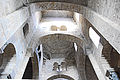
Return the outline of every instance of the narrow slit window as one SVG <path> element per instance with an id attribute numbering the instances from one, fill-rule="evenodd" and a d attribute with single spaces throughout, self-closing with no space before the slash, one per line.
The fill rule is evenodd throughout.
<path id="1" fill-rule="evenodd" d="M 26 37 L 29 32 L 29 24 L 27 22 L 23 28 L 23 32 L 25 39 Z"/>
<path id="2" fill-rule="evenodd" d="M 77 51 L 78 50 L 77 45 L 75 42 L 74 45 L 75 51 Z"/>

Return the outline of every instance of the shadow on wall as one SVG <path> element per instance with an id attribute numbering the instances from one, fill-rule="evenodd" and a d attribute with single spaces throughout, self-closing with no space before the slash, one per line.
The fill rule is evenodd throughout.
<path id="1" fill-rule="evenodd" d="M 39 75 L 39 68 L 37 56 L 35 52 L 34 51 L 34 56 L 31 58 L 32 60 L 33 74 L 33 78 L 31 79 L 38 79 Z M 40 48 L 39 46 L 39 48 L 38 51 Z"/>
<path id="2" fill-rule="evenodd" d="M 33 77 L 33 76 L 32 63 L 31 57 L 29 60 L 26 68 L 23 76 L 22 79 L 32 79 Z"/>
<path id="3" fill-rule="evenodd" d="M 86 76 L 87 80 L 98 80 L 97 76 L 90 61 L 87 55 L 86 59 L 86 63 L 85 64 L 86 68 L 85 66 Z"/>
<path id="4" fill-rule="evenodd" d="M 24 73 L 22 79 L 38 79 L 39 77 L 39 70 L 37 56 L 35 52 L 34 51 L 34 56 L 28 59 L 30 60 L 28 62 Z"/>
<path id="5" fill-rule="evenodd" d="M 55 75 L 47 79 L 48 80 L 52 80 L 62 78 L 62 79 L 71 80 L 75 80 L 71 77 L 66 75 L 61 74 L 59 75 Z"/>

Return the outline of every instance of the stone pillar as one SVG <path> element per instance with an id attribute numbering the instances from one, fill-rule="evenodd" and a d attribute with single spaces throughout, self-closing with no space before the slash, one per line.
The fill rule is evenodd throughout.
<path id="1" fill-rule="evenodd" d="M 40 46 L 40 50 L 39 52 L 36 48 L 36 53 L 38 60 L 39 73 L 39 80 L 41 80 L 40 77 L 41 79 L 41 75 L 40 74 L 42 70 L 43 60 L 43 52 L 42 43 Z M 38 53 L 41 52 L 41 57 L 40 59 Z"/>
<path id="2" fill-rule="evenodd" d="M 41 57 L 40 61 L 39 74 L 39 80 L 41 80 L 40 77 L 41 75 L 40 74 L 42 69 L 43 61 L 43 51 L 42 44 L 40 45 Z"/>
<path id="3" fill-rule="evenodd" d="M 87 56 L 85 56 L 82 48 L 78 46 L 78 50 L 75 54 L 76 61 L 77 65 L 76 63 L 78 72 L 80 75 L 79 76 L 80 80 L 86 80 L 85 69 L 85 57 Z"/>
<path id="4" fill-rule="evenodd" d="M 103 46 L 100 42 L 98 46 L 98 51 L 97 55 L 98 55 L 100 59 L 102 57 L 102 54 Z"/>

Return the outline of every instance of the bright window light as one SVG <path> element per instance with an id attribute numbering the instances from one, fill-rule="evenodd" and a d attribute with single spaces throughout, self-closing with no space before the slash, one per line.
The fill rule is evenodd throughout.
<path id="1" fill-rule="evenodd" d="M 80 14 L 75 12 L 74 14 L 76 22 L 80 22 L 79 21 Z"/>
<path id="2" fill-rule="evenodd" d="M 77 51 L 77 44 L 75 42 L 74 45 L 75 51 Z"/>
<path id="3" fill-rule="evenodd" d="M 41 13 L 42 12 L 39 11 L 35 12 L 35 17 L 36 21 L 35 22 L 36 26 L 40 23 L 41 17 Z"/>
<path id="4" fill-rule="evenodd" d="M 98 47 L 100 38 L 98 34 L 90 27 L 89 32 L 90 37 L 93 42 L 98 49 Z"/>

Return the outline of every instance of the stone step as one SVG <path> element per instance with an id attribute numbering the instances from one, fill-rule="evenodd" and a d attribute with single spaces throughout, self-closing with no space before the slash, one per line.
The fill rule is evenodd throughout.
<path id="1" fill-rule="evenodd" d="M 103 56 L 101 58 L 101 62 L 104 72 L 105 75 L 106 73 L 106 71 L 114 68 L 111 68 L 111 67 L 107 59 Z"/>

